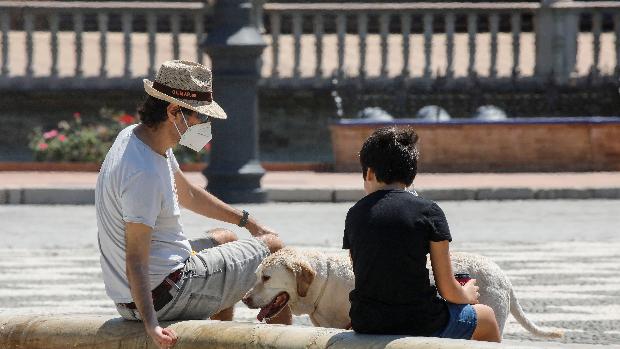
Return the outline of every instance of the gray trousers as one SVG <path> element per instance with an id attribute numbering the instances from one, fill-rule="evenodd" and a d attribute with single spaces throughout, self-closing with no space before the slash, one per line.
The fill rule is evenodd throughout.
<path id="1" fill-rule="evenodd" d="M 269 255 L 269 249 L 263 241 L 253 238 L 235 241 L 216 246 L 208 238 L 190 241 L 194 251 L 199 251 L 191 256 L 185 263 L 183 278 L 170 289 L 173 299 L 157 312 L 157 319 L 162 320 L 179 320 L 206 319 L 222 310 L 233 306 L 252 288 L 256 281 L 255 272 L 265 257 Z M 129 320 L 141 320 L 139 311 L 117 304 L 117 310 L 122 317 Z"/>

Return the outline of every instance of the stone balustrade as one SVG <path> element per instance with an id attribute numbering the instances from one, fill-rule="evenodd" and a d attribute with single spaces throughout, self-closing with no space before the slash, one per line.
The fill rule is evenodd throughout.
<path id="1" fill-rule="evenodd" d="M 616 80 L 620 75 L 620 3 L 615 1 L 565 1 L 458 3 L 299 3 L 289 4 L 267 3 L 263 0 L 253 0 L 252 23 L 262 29 L 269 45 L 263 56 L 262 83 L 329 86 L 333 77 L 368 84 L 396 79 L 429 85 L 438 80 L 473 79 L 506 82 L 547 81 L 552 78 L 561 85 L 577 78 Z M 153 75 L 157 66 L 162 60 L 159 45 L 170 45 L 170 58 L 184 58 L 202 62 L 205 57 L 201 45 L 211 9 L 208 2 L 188 2 L 0 1 L 0 88 L 22 89 L 138 87 L 141 78 Z M 85 62 L 85 34 L 98 33 L 97 60 Z M 73 49 L 73 74 L 59 73 L 59 65 L 67 64 L 59 51 Z M 73 33 L 72 46 L 60 44 L 60 32 L 66 35 Z M 134 40 L 137 35 L 146 35 L 146 47 L 138 48 Z M 43 72 L 36 62 L 41 55 L 50 62 Z M 96 73 L 85 74 L 85 64 L 98 65 Z M 181 43 L 180 35 L 194 35 L 195 40 Z M 119 48 L 110 43 L 122 34 L 122 44 Z M 38 45 L 37 41 L 48 35 L 50 44 Z M 193 57 L 182 54 L 192 45 Z M 146 69 L 137 69 L 136 64 L 146 65 Z M 171 39 L 160 40 L 163 33 Z M 145 28 L 136 29 L 136 22 Z M 111 66 L 116 69 L 113 75 L 110 71 Z M 336 45 L 326 44 L 333 39 Z M 14 68 L 23 64 L 23 70 Z"/>
<path id="2" fill-rule="evenodd" d="M 520 35 L 522 31 L 520 18 L 525 14 L 532 14 L 540 6 L 535 3 L 435 3 L 402 3 L 398 4 L 380 3 L 367 4 L 363 3 L 342 5 L 338 4 L 265 4 L 265 10 L 270 16 L 273 58 L 278 56 L 281 17 L 291 16 L 294 40 L 295 41 L 293 79 L 299 78 L 300 53 L 301 47 L 300 43 L 302 20 L 311 17 L 314 27 L 316 61 L 315 78 L 321 79 L 323 75 L 322 58 L 323 49 L 324 23 L 328 20 L 335 21 L 337 40 L 337 64 L 336 75 L 341 78 L 344 76 L 344 58 L 350 52 L 344 52 L 348 18 L 354 18 L 357 25 L 356 33 L 359 37 L 358 52 L 359 60 L 358 77 L 364 78 L 368 77 L 366 60 L 368 48 L 369 22 L 371 18 L 377 20 L 380 39 L 380 71 L 378 77 L 384 79 L 388 78 L 388 56 L 395 54 L 402 54 L 401 78 L 412 78 L 409 64 L 411 55 L 421 49 L 411 50 L 412 21 L 422 21 L 424 42 L 421 55 L 424 59 L 423 79 L 433 79 L 432 56 L 435 21 L 441 18 L 444 24 L 443 32 L 445 36 L 445 69 L 441 74 L 448 78 L 454 78 L 455 38 L 455 24 L 458 15 L 466 15 L 469 55 L 468 76 L 473 76 L 477 74 L 475 67 L 477 26 L 480 16 L 488 16 L 490 25 L 491 45 L 491 63 L 489 69 L 489 77 L 497 77 L 497 38 L 499 31 L 500 15 L 510 16 L 513 41 L 512 46 L 513 66 L 512 71 L 514 76 L 519 76 Z M 389 51 L 388 39 L 394 26 L 399 27 L 402 38 L 399 52 Z M 272 64 L 272 78 L 278 78 L 278 59 L 273 59 Z"/>
<path id="3" fill-rule="evenodd" d="M 523 80 L 546 80 L 551 77 L 560 83 L 566 83 L 568 79 L 577 75 L 576 63 L 579 48 L 577 44 L 580 32 L 581 20 L 591 21 L 591 66 L 587 71 L 590 78 L 598 78 L 602 76 L 618 76 L 620 66 L 620 3 L 611 1 L 591 2 L 563 1 L 544 1 L 540 3 L 529 2 L 445 3 L 422 2 L 406 3 L 290 4 L 266 4 L 263 9 L 268 15 L 268 26 L 271 39 L 271 81 L 276 83 L 282 80 L 280 72 L 280 42 L 284 31 L 294 39 L 292 80 L 299 83 L 303 49 L 302 44 L 307 22 L 311 22 L 315 57 L 314 75 L 305 77 L 319 83 L 326 80 L 323 64 L 325 52 L 324 41 L 326 24 L 331 21 L 332 34 L 337 35 L 336 67 L 332 75 L 340 79 L 353 78 L 364 81 L 371 78 L 375 81 L 397 78 L 431 83 L 437 79 L 455 80 L 455 64 L 457 27 L 461 27 L 466 37 L 466 61 L 460 60 L 467 65 L 465 78 L 499 80 L 498 69 L 499 35 L 509 30 L 510 38 L 510 73 L 504 78 Z M 601 70 L 603 19 L 612 17 L 615 52 L 614 69 Z M 377 23 L 375 31 L 378 36 L 380 67 L 376 75 L 369 77 L 367 59 L 370 20 Z M 525 75 L 521 68 L 521 57 L 535 49 L 535 68 Z M 531 46 L 523 47 L 524 26 L 523 18 L 531 21 L 529 31 L 534 31 L 535 39 Z M 357 74 L 347 73 L 344 61 L 353 54 L 357 57 Z M 481 50 L 489 53 L 487 69 L 479 69 L 478 62 Z M 401 65 L 399 75 L 389 75 L 389 63 L 397 60 Z M 424 61 L 422 72 L 413 75 L 411 61 Z M 422 45 L 414 48 L 410 41 L 415 34 L 423 37 Z M 400 48 L 388 43 L 397 31 L 400 37 Z M 488 46 L 482 48 L 479 42 L 482 34 L 488 36 Z M 352 39 L 357 42 L 356 52 L 352 52 L 353 47 L 345 42 Z M 287 18 L 291 28 L 282 29 L 282 25 Z M 412 33 L 417 24 L 421 29 L 421 33 Z M 394 56 L 401 56 L 394 60 L 390 60 Z"/>
<path id="4" fill-rule="evenodd" d="M 179 58 L 180 46 L 179 40 L 181 21 L 189 21 L 193 26 L 196 39 L 195 52 L 195 60 L 199 62 L 203 61 L 203 50 L 200 45 L 203 39 L 205 18 L 210 8 L 205 2 L 105 2 L 83 1 L 76 2 L 54 1 L 0 1 L 0 28 L 2 35 L 0 78 L 0 87 L 21 89 L 40 88 L 95 87 L 99 88 L 139 86 L 140 78 L 133 75 L 132 66 L 133 50 L 132 39 L 136 32 L 132 24 L 139 19 L 146 23 L 147 49 L 145 60 L 148 64 L 147 76 L 153 77 L 156 70 L 156 58 L 158 22 L 164 19 L 168 22 L 174 60 Z M 59 25 L 61 16 L 71 18 L 72 31 L 74 35 L 73 45 L 75 62 L 73 75 L 59 78 L 59 50 L 63 47 L 59 46 Z M 85 24 L 87 17 L 92 21 L 93 17 L 99 34 L 98 56 L 99 60 L 98 74 L 94 76 L 84 77 L 84 46 Z M 111 20 L 119 21 L 123 39 L 123 72 L 121 76 L 112 78 L 108 75 L 109 25 Z M 8 59 L 12 44 L 9 37 L 12 32 L 22 32 L 25 37 L 25 69 L 23 75 L 10 75 L 12 62 Z M 48 74 L 35 76 L 34 62 L 36 55 L 50 55 L 51 64 Z M 35 52 L 35 31 L 49 32 L 49 52 Z"/>

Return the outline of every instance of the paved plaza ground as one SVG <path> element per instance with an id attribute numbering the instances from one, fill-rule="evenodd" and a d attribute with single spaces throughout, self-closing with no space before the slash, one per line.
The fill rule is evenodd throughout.
<path id="1" fill-rule="evenodd" d="M 558 342 L 569 343 L 620 345 L 620 227 L 617 220 L 620 204 L 618 200 L 572 200 L 552 201 L 539 200 L 535 201 L 490 201 L 440 202 L 446 213 L 453 233 L 455 250 L 480 253 L 493 259 L 506 271 L 514 286 L 520 302 L 530 319 L 543 326 L 563 328 L 567 335 Z M 0 281 L 0 312 L 115 314 L 114 306 L 105 296 L 98 258 L 94 206 L 56 206 L 0 205 Z M 315 248 L 332 253 L 343 253 L 340 249 L 344 217 L 351 203 L 273 203 L 258 205 L 242 205 L 255 216 L 278 231 L 287 244 L 301 248 Z M 222 225 L 185 211 L 182 219 L 188 237 L 197 237 L 209 228 Z M 509 316 L 504 339 L 522 341 L 536 341 Z M 235 321 L 255 321 L 256 311 L 237 304 Z M 309 326 L 309 319 L 304 316 L 293 319 L 296 324 Z M 242 237 L 248 237 L 246 232 L 230 225 Z"/>

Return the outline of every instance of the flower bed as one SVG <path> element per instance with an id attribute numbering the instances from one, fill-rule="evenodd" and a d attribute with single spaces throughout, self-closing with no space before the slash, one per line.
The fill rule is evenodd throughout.
<path id="1" fill-rule="evenodd" d="M 34 160 L 50 164 L 46 166 L 42 164 L 41 168 L 48 168 L 52 170 L 75 168 L 75 170 L 89 170 L 98 169 L 119 132 L 126 127 L 139 121 L 135 116 L 124 112 L 118 112 L 102 108 L 98 122 L 92 123 L 84 122 L 81 113 L 75 112 L 71 120 L 64 120 L 58 123 L 56 128 L 49 129 L 35 128 L 30 137 L 29 147 L 33 152 Z M 175 155 L 181 166 L 193 169 L 204 168 L 206 159 L 210 150 L 210 144 L 207 144 L 203 150 L 197 153 L 180 145 L 174 148 Z M 81 166 L 71 166 L 72 163 L 81 164 Z"/>

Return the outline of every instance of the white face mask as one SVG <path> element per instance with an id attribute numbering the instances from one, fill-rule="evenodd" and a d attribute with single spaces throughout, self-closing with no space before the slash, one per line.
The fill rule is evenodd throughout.
<path id="1" fill-rule="evenodd" d="M 181 137 L 179 144 L 187 147 L 197 152 L 203 149 L 206 144 L 212 139 L 211 128 L 211 123 L 209 122 L 202 123 L 189 127 L 182 111 L 181 109 L 181 114 L 185 123 L 188 128 L 182 135 L 174 122 L 174 124 L 177 131 Z"/>

